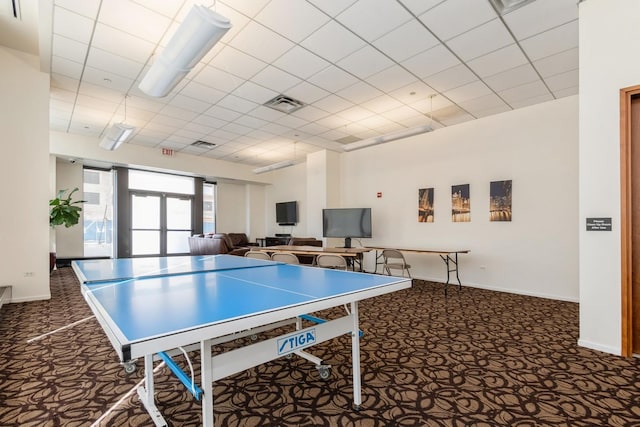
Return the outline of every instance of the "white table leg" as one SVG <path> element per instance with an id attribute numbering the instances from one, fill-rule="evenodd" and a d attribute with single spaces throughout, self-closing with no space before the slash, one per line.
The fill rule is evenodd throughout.
<path id="1" fill-rule="evenodd" d="M 139 387 L 137 391 L 139 398 L 142 403 L 157 427 L 163 427 L 168 425 L 155 405 L 154 396 L 154 380 L 153 355 L 145 355 L 144 359 L 145 379 L 145 385 Z"/>
<path id="2" fill-rule="evenodd" d="M 353 325 L 351 333 L 352 341 L 352 358 L 353 380 L 354 409 L 359 410 L 362 402 L 361 397 L 361 383 L 360 360 L 360 347 L 359 324 L 358 302 L 356 301 L 351 303 L 351 314 L 353 321 Z"/>
<path id="3" fill-rule="evenodd" d="M 211 344 L 210 340 L 205 340 L 201 342 L 201 388 L 203 389 L 202 402 L 202 421 L 203 427 L 214 427 L 213 399 L 213 378 L 212 357 Z"/>

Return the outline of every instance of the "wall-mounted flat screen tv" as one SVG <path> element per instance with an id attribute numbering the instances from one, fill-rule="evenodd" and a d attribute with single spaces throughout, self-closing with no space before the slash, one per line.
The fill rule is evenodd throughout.
<path id="1" fill-rule="evenodd" d="M 350 247 L 351 238 L 368 238 L 372 237 L 371 208 L 342 208 L 338 209 L 323 209 L 323 237 L 345 238 L 345 247 Z"/>
<path id="2" fill-rule="evenodd" d="M 291 201 L 289 202 L 282 202 L 276 203 L 276 221 L 280 226 L 287 225 L 294 225 L 298 222 L 298 218 L 297 201 Z"/>

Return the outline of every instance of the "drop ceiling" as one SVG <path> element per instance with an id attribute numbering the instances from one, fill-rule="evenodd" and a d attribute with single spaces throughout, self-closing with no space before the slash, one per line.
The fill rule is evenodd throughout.
<path id="1" fill-rule="evenodd" d="M 139 91 L 138 84 L 194 2 L 179 0 L 58 0 L 41 2 L 40 16 L 33 17 L 24 9 L 21 21 L 12 23 L 28 38 L 40 29 L 40 60 L 51 73 L 50 124 L 51 130 L 94 137 L 97 143 L 111 123 L 124 121 L 138 128 L 128 144 L 160 148 L 259 167 L 286 160 L 303 161 L 307 153 L 325 149 L 343 152 L 344 143 L 391 134 L 431 124 L 437 129 L 578 93 L 578 8 L 576 0 L 534 0 L 501 16 L 490 0 L 219 0 L 203 3 L 229 19 L 234 26 L 166 98 L 152 98 Z M 302 102 L 305 106 L 287 114 L 262 105 L 280 95 Z M 29 52 L 29 43 L 17 44 L 21 37 L 0 31 L 0 44 Z M 0 27 L 4 26 L 12 18 L 0 14 Z M 196 141 L 204 141 L 214 145 L 192 145 Z"/>

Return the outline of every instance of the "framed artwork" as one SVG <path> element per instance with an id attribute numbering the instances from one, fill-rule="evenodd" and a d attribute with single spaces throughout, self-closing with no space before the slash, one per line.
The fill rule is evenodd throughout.
<path id="1" fill-rule="evenodd" d="M 418 222 L 434 222 L 434 188 L 426 188 L 418 190 Z"/>
<path id="2" fill-rule="evenodd" d="M 494 181 L 490 182 L 490 221 L 512 221 L 512 180 L 505 180 L 503 181 Z"/>
<path id="3" fill-rule="evenodd" d="M 462 185 L 456 185 L 452 186 L 452 222 L 470 222 L 470 184 L 464 184 Z"/>

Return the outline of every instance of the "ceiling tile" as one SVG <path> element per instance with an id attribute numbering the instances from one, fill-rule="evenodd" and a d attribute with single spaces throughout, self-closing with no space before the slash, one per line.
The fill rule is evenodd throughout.
<path id="1" fill-rule="evenodd" d="M 88 45 L 59 35 L 54 35 L 52 42 L 52 55 L 53 55 L 73 61 L 77 63 L 83 64 L 87 55 Z"/>
<path id="2" fill-rule="evenodd" d="M 55 6 L 73 11 L 73 12 L 89 18 L 93 20 L 96 18 L 98 11 L 100 7 L 101 0 L 84 0 L 80 1 L 76 0 L 55 0 Z"/>
<path id="3" fill-rule="evenodd" d="M 578 57 L 579 53 L 578 48 L 574 48 L 567 51 L 556 54 L 549 57 L 543 58 L 533 63 L 534 66 L 538 71 L 542 77 L 546 77 L 578 68 Z"/>
<path id="4" fill-rule="evenodd" d="M 291 115 L 301 118 L 308 121 L 316 121 L 328 116 L 330 113 L 323 110 L 312 105 L 308 105 L 303 108 L 295 111 Z"/>
<path id="5" fill-rule="evenodd" d="M 438 4 L 443 2 L 445 0 L 399 0 L 399 2 L 409 9 L 412 13 L 416 15 L 416 16 L 421 14 L 432 8 Z"/>
<path id="6" fill-rule="evenodd" d="M 576 69 L 564 73 L 558 74 L 545 78 L 545 82 L 551 91 L 555 93 L 557 91 L 578 86 L 579 82 L 579 77 L 578 70 Z"/>
<path id="7" fill-rule="evenodd" d="M 491 93 L 491 89 L 479 80 L 451 90 L 444 93 L 444 95 L 452 101 L 458 104 L 465 101 L 483 96 Z"/>
<path id="8" fill-rule="evenodd" d="M 465 101 L 460 103 L 460 106 L 469 112 L 473 114 L 476 112 L 478 112 L 491 109 L 500 108 L 510 109 L 500 97 L 494 93 L 492 93 L 476 98 Z"/>
<path id="9" fill-rule="evenodd" d="M 327 14 L 332 17 L 334 17 L 349 7 L 358 0 L 308 0 L 308 1 Z"/>
<path id="10" fill-rule="evenodd" d="M 418 21 L 413 20 L 404 24 L 392 31 L 374 41 L 373 45 L 390 57 L 399 62 L 404 60 L 439 44 L 438 40 Z"/>
<path id="11" fill-rule="evenodd" d="M 252 21 L 244 27 L 243 31 L 230 41 L 229 45 L 245 53 L 268 63 L 272 63 L 274 61 L 295 45 L 288 40 L 271 30 L 257 23 Z"/>
<path id="12" fill-rule="evenodd" d="M 128 0 L 110 0 L 101 2 L 99 18 L 99 22 L 150 42 L 155 42 L 161 38 L 171 24 L 172 20 L 161 14 Z M 128 13 L 121 13 L 124 9 Z M 144 26 L 139 24 L 144 22 Z"/>
<path id="13" fill-rule="evenodd" d="M 349 28 L 364 39 L 370 42 L 393 30 L 404 23 L 412 19 L 411 15 L 401 6 L 396 2 L 388 1 L 376 2 L 374 6 L 370 0 L 360 0 L 354 4 L 337 16 L 336 20 Z"/>
<path id="14" fill-rule="evenodd" d="M 464 64 L 458 65 L 431 76 L 426 80 L 431 87 L 440 92 L 444 92 L 477 80 L 476 75 Z"/>
<path id="15" fill-rule="evenodd" d="M 399 107 L 392 109 L 381 114 L 383 117 L 387 118 L 392 121 L 401 122 L 409 119 L 418 117 L 422 118 L 426 117 L 423 114 L 408 106 L 403 105 Z"/>
<path id="16" fill-rule="evenodd" d="M 359 81 L 359 82 L 340 91 L 336 94 L 338 95 L 346 100 L 355 104 L 360 104 L 374 98 L 382 95 L 383 93 L 365 82 Z"/>
<path id="17" fill-rule="evenodd" d="M 423 79 L 431 75 L 460 64 L 460 62 L 447 48 L 440 44 L 435 47 L 428 50 L 406 60 L 400 63 L 416 76 Z"/>
<path id="18" fill-rule="evenodd" d="M 109 69 L 118 75 L 132 79 L 136 79 L 140 74 L 144 68 L 144 64 L 120 56 L 97 48 L 91 48 L 88 55 L 86 65 L 98 69 Z"/>
<path id="19" fill-rule="evenodd" d="M 253 17 L 260 12 L 270 0 L 254 0 L 248 1 L 226 0 L 217 0 L 236 10 L 249 17 Z"/>
<path id="20" fill-rule="evenodd" d="M 423 82 L 417 81 L 389 93 L 393 97 L 401 102 L 406 104 L 410 104 L 416 102 L 420 99 L 428 99 L 432 95 L 437 92 L 432 88 Z"/>
<path id="21" fill-rule="evenodd" d="M 255 19 L 259 22 L 275 31 L 285 37 L 297 43 L 301 41 L 317 29 L 326 23 L 330 19 L 327 15 L 308 3 L 299 1 L 281 0 L 272 0 L 256 15 Z"/>
<path id="22" fill-rule="evenodd" d="M 370 46 L 365 46 L 365 47 L 352 54 L 338 62 L 337 65 L 342 68 L 362 79 L 366 78 L 393 65 L 393 62 L 385 56 Z"/>
<path id="23" fill-rule="evenodd" d="M 359 81 L 357 78 L 335 66 L 330 66 L 309 78 L 308 81 L 330 92 L 337 92 L 344 88 L 352 85 Z"/>
<path id="24" fill-rule="evenodd" d="M 290 96 L 306 104 L 311 104 L 329 95 L 329 93 L 323 89 L 319 88 L 319 87 L 307 82 L 302 82 L 287 91 L 286 95 Z"/>
<path id="25" fill-rule="evenodd" d="M 207 111 L 211 104 L 185 95 L 184 91 L 175 96 L 171 103 L 172 104 L 164 109 L 174 107 L 190 112 L 189 116 L 185 113 L 182 117 L 189 120 L 193 120 L 197 115 L 206 111 Z M 179 116 L 175 112 L 174 115 Z"/>
<path id="26" fill-rule="evenodd" d="M 521 41 L 520 43 L 530 60 L 534 61 L 569 49 L 578 47 L 578 21 L 576 20 L 526 39 Z"/>
<path id="27" fill-rule="evenodd" d="M 548 30 L 574 20 L 578 19 L 578 2 L 574 0 L 537 0 L 505 15 L 504 20 L 518 40 L 523 40 L 534 35 Z"/>
<path id="28" fill-rule="evenodd" d="M 364 108 L 357 106 L 349 108 L 338 113 L 339 116 L 353 122 L 359 121 L 374 115 L 374 113 Z"/>
<path id="29" fill-rule="evenodd" d="M 541 81 L 536 81 L 499 92 L 499 95 L 509 104 L 515 108 L 518 102 L 537 97 L 543 97 L 550 96 L 549 90 L 547 88 Z"/>
<path id="30" fill-rule="evenodd" d="M 216 103 L 226 95 L 226 93 L 211 87 L 201 84 L 194 80 L 192 80 L 183 88 L 180 94 L 199 100 L 203 102 L 207 102 L 209 106 L 213 103 Z"/>
<path id="31" fill-rule="evenodd" d="M 83 66 L 82 64 L 64 58 L 53 56 L 52 59 L 52 65 L 53 69 L 55 69 L 57 73 L 74 79 L 78 79 L 82 76 Z"/>
<path id="32" fill-rule="evenodd" d="M 380 114 L 394 109 L 403 105 L 400 102 L 394 98 L 388 95 L 382 95 L 361 104 L 361 106 L 375 113 Z"/>
<path id="33" fill-rule="evenodd" d="M 81 15 L 59 7 L 54 7 L 53 26 L 53 31 L 54 33 L 85 44 L 89 44 L 91 39 L 94 25 L 93 20 Z"/>
<path id="34" fill-rule="evenodd" d="M 262 119 L 266 121 L 274 121 L 282 117 L 285 113 L 260 105 L 253 110 L 248 113 L 250 115 Z"/>
<path id="35" fill-rule="evenodd" d="M 359 49 L 365 46 L 365 42 L 335 21 L 330 21 L 325 25 L 299 44 L 318 55 L 332 62 L 336 62 Z"/>
<path id="36" fill-rule="evenodd" d="M 130 35 L 124 32 L 102 24 L 97 24 L 95 30 L 92 41 L 92 46 L 124 57 L 142 63 L 146 63 L 151 57 L 156 46 L 152 43 Z M 126 49 L 121 48 L 126 45 Z"/>
<path id="37" fill-rule="evenodd" d="M 506 69 L 516 68 L 517 67 L 528 63 L 527 59 L 520 49 L 515 43 L 511 45 L 472 60 L 468 62 L 469 67 L 481 77 L 491 76 L 501 72 Z"/>
<path id="38" fill-rule="evenodd" d="M 278 95 L 279 93 L 254 83 L 250 81 L 248 81 L 243 84 L 234 90 L 234 94 L 245 99 L 252 101 L 258 104 L 263 104 Z"/>
<path id="39" fill-rule="evenodd" d="M 255 103 L 238 97 L 234 95 L 228 95 L 217 103 L 218 106 L 235 111 L 241 113 L 246 113 L 254 109 L 258 105 Z"/>
<path id="40" fill-rule="evenodd" d="M 423 14 L 419 16 L 420 20 L 425 23 L 430 30 L 441 40 L 446 41 L 462 33 L 498 17 L 488 1 L 468 0 L 449 0 L 439 4 Z"/>
<path id="41" fill-rule="evenodd" d="M 239 117 L 236 121 L 235 119 L 234 123 L 244 126 L 245 126 L 254 130 L 258 129 L 262 127 L 267 124 L 267 122 L 263 120 L 253 117 L 247 115 Z"/>
<path id="42" fill-rule="evenodd" d="M 268 64 L 232 47 L 227 46 L 208 64 L 225 72 L 245 79 L 249 79 L 266 67 Z M 240 82 L 236 82 L 236 86 L 240 84 Z"/>
<path id="43" fill-rule="evenodd" d="M 553 100 L 553 96 L 549 93 L 541 95 L 515 101 L 511 104 L 513 108 L 521 108 L 532 105 Z"/>
<path id="44" fill-rule="evenodd" d="M 385 92 L 390 92 L 414 82 L 418 80 L 415 76 L 398 65 L 394 65 L 367 78 L 366 81 L 373 86 Z"/>
<path id="45" fill-rule="evenodd" d="M 299 46 L 297 46 L 290 50 L 273 63 L 273 65 L 287 72 L 304 80 L 330 65 L 328 62 L 318 56 Z"/>
<path id="46" fill-rule="evenodd" d="M 578 95 L 579 91 L 579 87 L 575 85 L 575 87 L 568 88 L 555 91 L 553 93 L 556 98 L 560 98 L 568 96 Z"/>
<path id="47" fill-rule="evenodd" d="M 335 113 L 352 107 L 354 104 L 338 96 L 334 95 L 330 95 L 315 102 L 314 101 L 314 106 L 330 113 Z"/>
<path id="48" fill-rule="evenodd" d="M 269 65 L 250 79 L 256 83 L 280 93 L 284 93 L 288 89 L 300 83 L 302 80 L 294 76 L 273 66 Z"/>
<path id="49" fill-rule="evenodd" d="M 531 65 L 527 63 L 527 64 L 504 71 L 483 79 L 485 83 L 495 91 L 501 91 L 527 83 L 539 80 L 539 76 Z"/>
<path id="50" fill-rule="evenodd" d="M 454 51 L 464 62 L 473 59 L 504 47 L 515 42 L 513 38 L 505 28 L 499 19 L 495 19 L 453 38 L 446 43 L 448 47 Z"/>

